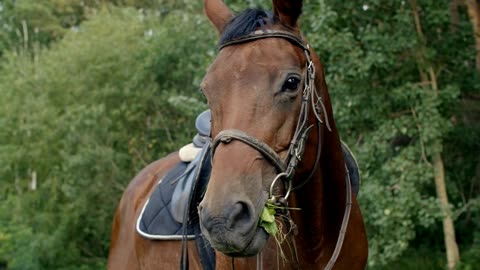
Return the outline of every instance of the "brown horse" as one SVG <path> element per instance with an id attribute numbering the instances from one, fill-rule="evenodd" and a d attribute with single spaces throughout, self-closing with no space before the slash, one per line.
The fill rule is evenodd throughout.
<path id="1" fill-rule="evenodd" d="M 273 0 L 273 10 L 271 14 L 258 10 L 248 10 L 235 17 L 222 0 L 205 0 L 205 13 L 221 35 L 220 50 L 201 85 L 212 112 L 211 134 L 214 139 L 212 143 L 212 170 L 206 193 L 198 207 L 202 234 L 216 251 L 216 269 L 365 269 L 368 251 L 365 229 L 360 210 L 349 183 L 340 141 L 332 115 L 332 109 L 321 63 L 301 34 L 297 23 L 302 7 L 302 0 Z M 133 179 L 121 199 L 114 219 L 108 269 L 174 269 L 179 267 L 181 241 L 154 241 L 145 239 L 135 232 L 135 223 L 143 205 L 158 182 L 179 160 L 178 154 L 174 153 L 149 165 Z M 283 217 L 277 217 L 280 230 L 288 234 L 280 245 L 258 223 L 267 201 L 283 207 Z M 189 266 L 195 269 L 202 268 L 194 242 L 189 241 Z"/>

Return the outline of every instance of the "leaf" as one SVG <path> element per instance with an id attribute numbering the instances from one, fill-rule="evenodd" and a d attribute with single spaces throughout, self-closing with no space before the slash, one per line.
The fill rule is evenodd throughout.
<path id="1" fill-rule="evenodd" d="M 276 235 L 278 231 L 277 225 L 275 222 L 275 218 L 274 216 L 276 212 L 275 209 L 274 209 L 267 204 L 263 209 L 260 218 L 260 223 L 259 225 L 265 229 L 265 231 L 271 235 Z"/>
<path id="2" fill-rule="evenodd" d="M 265 222 L 270 223 L 274 222 L 275 218 L 274 219 L 275 210 L 267 207 L 266 205 L 262 211 L 262 213 L 260 219 Z"/>
<path id="3" fill-rule="evenodd" d="M 260 226 L 264 228 L 267 233 L 274 236 L 275 235 L 277 234 L 278 230 L 277 226 L 275 222 L 269 223 L 265 222 L 261 222 Z"/>

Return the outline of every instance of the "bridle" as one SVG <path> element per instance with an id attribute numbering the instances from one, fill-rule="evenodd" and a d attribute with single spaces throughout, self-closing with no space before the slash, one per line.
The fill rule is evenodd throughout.
<path id="1" fill-rule="evenodd" d="M 302 183 L 294 188 L 292 182 L 294 174 L 299 162 L 302 158 L 305 148 L 305 144 L 313 125 L 308 125 L 309 108 L 312 107 L 317 120 L 319 142 L 321 140 L 321 128 L 320 123 L 324 122 L 321 118 L 319 110 L 322 110 L 327 128 L 330 129 L 325 107 L 321 98 L 316 91 L 315 86 L 315 67 L 310 57 L 309 45 L 304 42 L 300 37 L 289 32 L 276 30 L 264 30 L 256 31 L 252 33 L 230 41 L 226 42 L 220 46 L 219 51 L 226 47 L 233 45 L 250 42 L 256 40 L 268 38 L 282 38 L 289 41 L 303 50 L 306 58 L 306 69 L 304 79 L 304 86 L 302 96 L 302 102 L 298 120 L 294 134 L 288 149 L 286 158 L 282 159 L 270 146 L 258 139 L 242 131 L 234 129 L 223 130 L 214 138 L 211 144 L 212 158 L 218 146 L 222 143 L 227 144 L 234 140 L 240 141 L 250 146 L 262 154 L 276 169 L 278 173 L 271 185 L 269 191 L 269 199 L 275 201 L 279 198 L 286 200 L 290 194 L 292 190 L 298 189 L 310 180 L 318 166 L 321 150 L 321 144 L 319 143 L 318 146 L 315 164 L 309 176 Z M 274 187 L 280 178 L 284 180 L 286 191 L 285 195 L 281 196 L 272 194 Z"/>
<path id="2" fill-rule="evenodd" d="M 321 153 L 321 123 L 325 123 L 329 131 L 331 131 L 326 110 L 321 97 L 317 92 L 315 88 L 315 67 L 313 62 L 310 57 L 310 47 L 302 38 L 292 33 L 286 31 L 262 29 L 226 42 L 219 47 L 219 51 L 226 47 L 230 46 L 267 38 L 282 38 L 301 48 L 305 54 L 306 60 L 306 67 L 300 112 L 295 131 L 289 146 L 286 158 L 282 159 L 269 145 L 254 137 L 242 131 L 234 129 L 221 130 L 211 143 L 211 158 L 213 159 L 216 149 L 221 143 L 227 144 L 234 140 L 236 140 L 248 145 L 262 154 L 276 169 L 278 173 L 270 185 L 268 201 L 274 203 L 279 201 L 285 203 L 292 191 L 298 189 L 307 183 L 313 176 L 318 167 Z M 314 166 L 308 177 L 294 188 L 292 182 L 295 171 L 304 154 L 306 142 L 314 125 L 309 125 L 308 120 L 310 107 L 312 109 L 317 121 L 318 135 L 318 146 Z M 337 259 L 342 246 L 350 214 L 351 206 L 352 202 L 350 181 L 347 173 L 346 182 L 347 189 L 346 204 L 346 208 L 335 249 L 330 260 L 325 269 L 331 269 Z M 275 184 L 282 179 L 284 179 L 285 195 L 274 195 L 273 192 Z M 324 120 L 321 118 L 322 113 Z"/>

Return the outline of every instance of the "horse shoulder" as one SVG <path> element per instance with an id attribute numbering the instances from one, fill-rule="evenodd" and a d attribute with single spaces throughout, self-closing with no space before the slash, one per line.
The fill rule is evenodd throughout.
<path id="1" fill-rule="evenodd" d="M 180 161 L 177 153 L 173 153 L 163 158 L 153 162 L 140 171 L 132 180 L 126 188 L 118 205 L 114 217 L 111 236 L 111 243 L 107 269 L 140 269 L 138 263 L 135 241 L 138 236 L 136 232 L 136 221 L 144 204 L 158 182 L 160 178 L 164 176 L 172 167 Z"/>

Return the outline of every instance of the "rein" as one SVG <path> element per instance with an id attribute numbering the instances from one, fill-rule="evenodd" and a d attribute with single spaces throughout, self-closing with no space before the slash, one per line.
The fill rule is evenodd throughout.
<path id="1" fill-rule="evenodd" d="M 219 51 L 226 47 L 230 46 L 267 38 L 283 38 L 301 48 L 304 52 L 306 59 L 306 68 L 300 113 L 297 123 L 296 129 L 289 147 L 286 159 L 284 160 L 266 143 L 242 131 L 234 129 L 229 129 L 221 131 L 213 140 L 211 144 L 211 156 L 212 160 L 217 147 L 222 143 L 227 144 L 234 140 L 240 141 L 250 146 L 262 154 L 276 169 L 278 173 L 270 185 L 268 201 L 274 203 L 286 203 L 287 199 L 292 191 L 300 188 L 306 184 L 313 176 L 319 164 L 321 149 L 321 123 L 325 123 L 328 130 L 331 131 L 330 125 L 328 121 L 327 113 L 321 97 L 316 91 L 315 86 L 315 67 L 313 62 L 310 57 L 310 47 L 302 38 L 289 32 L 283 31 L 262 29 L 264 30 L 258 30 L 242 37 L 228 41 L 220 45 Z M 317 121 L 318 133 L 318 145 L 315 162 L 314 166 L 309 176 L 301 183 L 294 187 L 292 182 L 295 171 L 304 154 L 306 142 L 314 125 L 308 125 L 309 108 L 311 107 Z M 329 270 L 333 267 L 338 257 L 343 244 L 351 209 L 352 201 L 350 181 L 347 168 L 346 185 L 346 206 L 339 234 L 334 251 L 325 269 Z M 274 195 L 273 192 L 275 184 L 279 179 L 284 179 L 284 185 L 286 190 L 285 195 Z M 262 258 L 261 253 L 257 256 L 257 269 L 262 269 Z M 322 112 L 324 116 L 324 122 L 321 118 Z"/>

